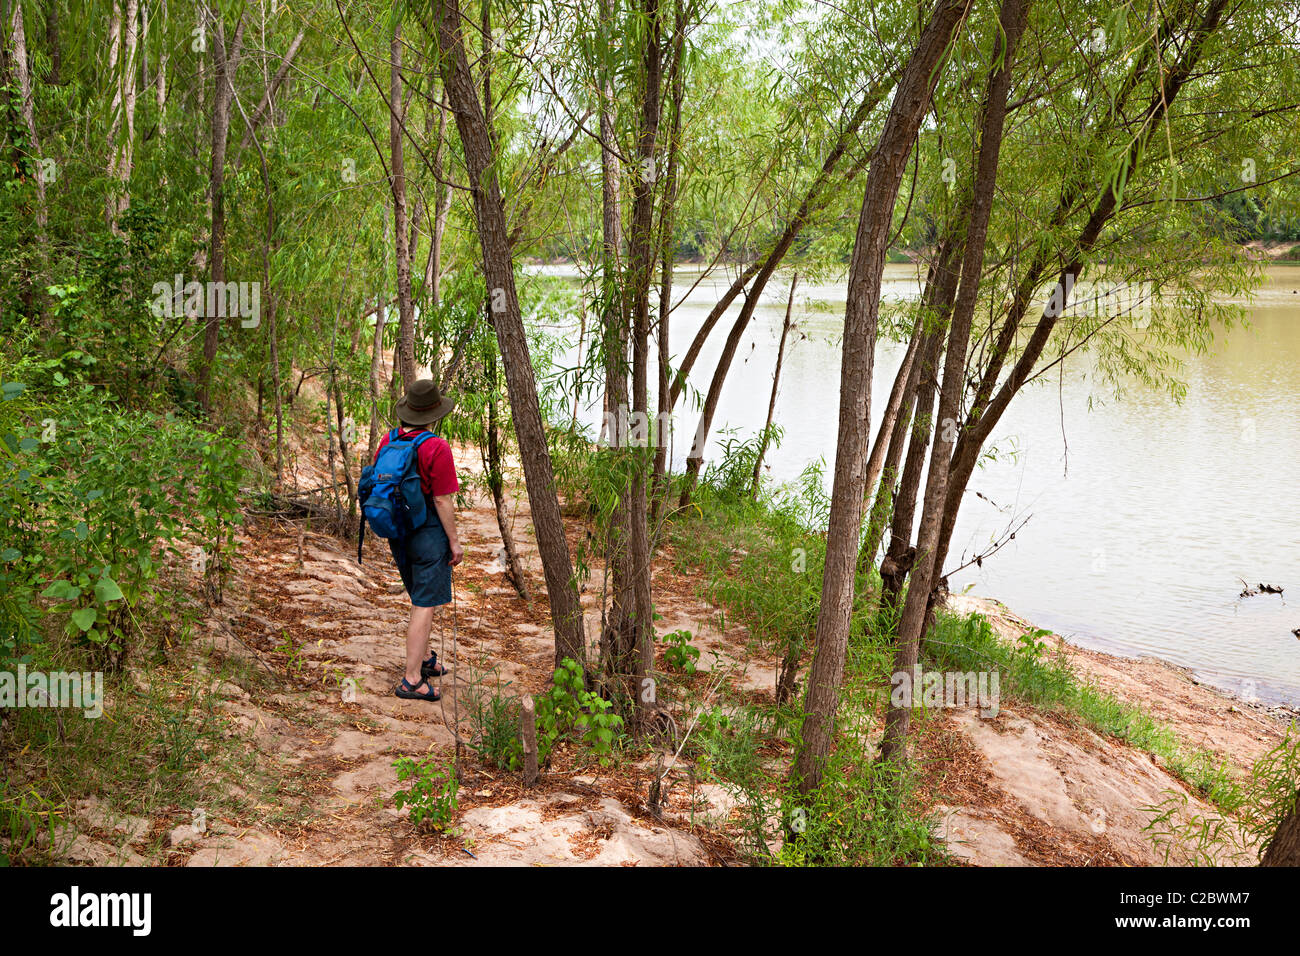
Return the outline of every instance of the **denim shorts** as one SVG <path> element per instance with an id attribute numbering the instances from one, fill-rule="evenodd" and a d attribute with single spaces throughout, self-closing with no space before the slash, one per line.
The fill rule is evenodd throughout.
<path id="1" fill-rule="evenodd" d="M 451 574 L 449 541 L 440 523 L 431 514 L 431 520 L 402 542 L 390 539 L 389 544 L 404 586 L 414 607 L 435 607 L 451 603 Z"/>

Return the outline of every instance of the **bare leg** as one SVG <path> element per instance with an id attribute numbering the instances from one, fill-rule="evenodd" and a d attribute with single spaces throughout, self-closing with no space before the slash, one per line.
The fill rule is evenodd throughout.
<path id="1" fill-rule="evenodd" d="M 421 665 L 428 656 L 429 639 L 435 607 L 416 607 L 412 606 L 411 620 L 407 635 L 405 676 L 408 683 L 414 688 L 422 681 Z"/>

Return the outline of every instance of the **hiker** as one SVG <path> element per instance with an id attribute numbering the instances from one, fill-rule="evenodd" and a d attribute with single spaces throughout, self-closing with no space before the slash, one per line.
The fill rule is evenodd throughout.
<path id="1" fill-rule="evenodd" d="M 456 401 L 443 395 L 430 379 L 413 381 L 395 409 L 400 425 L 383 436 L 370 467 L 364 469 L 358 489 L 364 515 L 361 537 L 367 521 L 374 532 L 387 539 L 412 606 L 406 641 L 405 673 L 394 692 L 399 698 L 437 702 L 441 695 L 429 681 L 448 672 L 428 648 L 435 608 L 452 602 L 451 568 L 464 560 L 456 529 L 453 498 L 459 487 L 449 443 L 429 429 L 451 411 Z"/>

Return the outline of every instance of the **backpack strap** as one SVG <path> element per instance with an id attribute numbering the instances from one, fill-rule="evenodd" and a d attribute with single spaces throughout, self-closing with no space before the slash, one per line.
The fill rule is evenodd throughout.
<path id="1" fill-rule="evenodd" d="M 431 432 L 426 431 L 421 433 L 413 439 L 417 452 L 420 446 L 425 440 L 436 437 Z"/>

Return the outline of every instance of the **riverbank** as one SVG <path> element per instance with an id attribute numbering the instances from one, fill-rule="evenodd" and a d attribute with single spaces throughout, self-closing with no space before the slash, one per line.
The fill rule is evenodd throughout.
<path id="1" fill-rule="evenodd" d="M 1054 644 L 1080 673 L 1123 700 L 1146 707 L 1152 715 L 1177 727 L 1181 735 L 1195 746 L 1226 754 L 1235 754 L 1245 760 L 1254 760 L 1278 742 L 1277 729 L 1300 720 L 1300 708 L 1248 699 L 1197 678 L 1192 669 L 1158 657 L 1119 655 L 1070 644 L 1064 637 L 1053 635 Z M 1036 627 L 995 599 L 966 595 L 950 595 L 947 605 L 958 614 L 980 613 L 1007 639 L 1013 640 Z"/>
<path id="2" fill-rule="evenodd" d="M 509 508 L 532 601 L 521 600 L 496 562 L 501 540 L 490 500 L 472 495 L 457 517 L 467 557 L 453 579 L 455 602 L 436 621 L 434 647 L 451 669 L 439 706 L 396 699 L 390 691 L 401 670 L 407 603 L 385 547 L 371 539 L 359 567 L 354 544 L 289 513 L 249 513 L 239 534 L 223 604 L 208 608 L 192 642 L 176 650 L 166 668 L 131 675 L 139 693 L 189 694 L 205 721 L 208 757 L 194 777 L 195 805 L 131 812 L 115 805 L 113 792 L 81 794 L 46 850 L 58 861 L 134 865 L 737 865 L 798 859 L 783 851 L 778 800 L 791 754 L 787 722 L 774 698 L 782 656 L 737 602 L 711 598 L 709 582 L 741 573 L 748 555 L 737 525 L 720 540 L 690 517 L 666 541 L 654 565 L 658 678 L 678 732 L 677 747 L 621 751 L 606 765 L 574 745 L 559 745 L 535 788 L 476 753 L 492 703 L 547 690 L 553 661 L 553 633 L 525 495 L 512 485 Z M 1036 704 L 1004 678 L 1002 702 L 992 718 L 973 708 L 943 708 L 918 715 L 905 817 L 889 824 L 907 832 L 905 848 L 862 850 L 882 862 L 975 865 L 1148 865 L 1191 860 L 1192 848 L 1158 846 L 1147 831 L 1153 806 L 1176 794 L 1187 799 L 1181 818 L 1218 813 L 1209 795 L 1188 782 L 1186 768 L 1132 742 L 1134 733 L 1101 733 L 1066 708 Z M 1203 753 L 1236 778 L 1283 737 L 1283 723 L 1192 681 L 1172 667 L 1071 648 L 1056 638 L 1057 648 L 1080 678 L 1163 721 L 1179 753 Z M 441 830 L 416 827 L 394 801 L 403 757 L 460 772 L 454 805 Z M 954 597 L 954 614 L 982 613 L 1008 646 L 1032 627 L 994 603 Z M 841 713 L 862 713 L 866 751 L 877 738 L 884 699 L 876 690 L 861 696 L 851 674 Z M 303 447 L 289 470 L 298 489 L 326 485 L 323 449 Z M 590 647 L 599 634 L 598 566 L 583 593 Z M 675 634 L 700 654 L 688 674 L 670 654 Z M 578 509 L 571 509 L 566 528 L 572 547 L 589 531 Z M 472 478 L 478 455 L 464 447 L 456 452 L 464 478 Z M 233 777 L 219 768 L 227 751 L 252 770 Z M 701 567 L 687 537 L 715 555 L 717 566 Z M 866 817 L 842 822 L 866 826 L 858 840 L 880 840 Z M 1219 862 L 1252 863 L 1215 848 Z"/>

